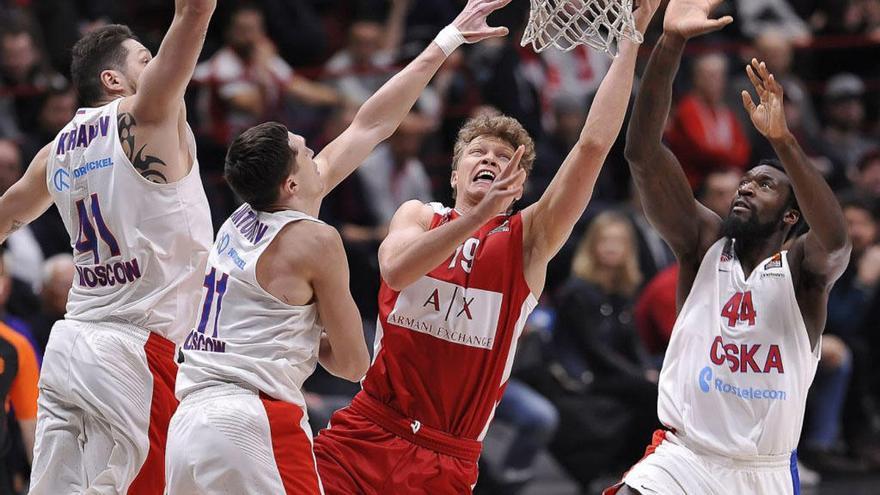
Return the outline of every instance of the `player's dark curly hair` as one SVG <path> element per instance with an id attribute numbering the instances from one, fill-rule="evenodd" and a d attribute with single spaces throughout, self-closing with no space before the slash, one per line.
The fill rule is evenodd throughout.
<path id="1" fill-rule="evenodd" d="M 265 210 L 278 200 L 279 187 L 288 176 L 295 172 L 296 153 L 288 144 L 288 128 L 282 124 L 275 122 L 266 122 L 253 127 L 240 134 L 231 144 L 226 155 L 224 174 L 229 185 L 238 196 L 256 210 Z"/>
<path id="2" fill-rule="evenodd" d="M 129 51 L 121 44 L 128 39 L 139 40 L 127 26 L 117 24 L 113 24 L 96 29 L 83 37 L 74 46 L 72 51 L 71 74 L 74 86 L 82 101 L 85 105 L 92 106 L 103 99 L 105 95 L 104 88 L 100 77 L 102 72 L 109 69 L 123 71 Z"/>

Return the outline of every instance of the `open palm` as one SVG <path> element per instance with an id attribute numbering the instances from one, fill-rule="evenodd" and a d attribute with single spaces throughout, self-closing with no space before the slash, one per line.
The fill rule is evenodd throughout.
<path id="1" fill-rule="evenodd" d="M 752 59 L 751 64 L 746 67 L 746 71 L 759 97 L 759 103 L 756 105 L 747 91 L 742 92 L 743 104 L 750 117 L 755 128 L 768 139 L 781 138 L 789 132 L 785 118 L 783 94 L 783 89 L 766 67 L 765 63 Z"/>
<path id="2" fill-rule="evenodd" d="M 490 27 L 487 23 L 487 18 L 489 15 L 510 3 L 511 0 L 469 0 L 463 10 L 452 23 L 461 33 L 468 43 L 475 43 L 488 38 L 503 36 L 509 33 L 507 27 Z"/>
<path id="3" fill-rule="evenodd" d="M 709 19 L 711 12 L 721 4 L 723 0 L 671 0 L 667 8 L 664 20 L 664 31 L 668 33 L 677 34 L 687 39 L 720 29 L 734 20 L 730 15 L 717 19 Z"/>

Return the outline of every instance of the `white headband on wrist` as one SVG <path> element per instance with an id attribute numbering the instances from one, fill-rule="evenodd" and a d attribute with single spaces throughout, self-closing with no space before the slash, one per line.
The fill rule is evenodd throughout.
<path id="1" fill-rule="evenodd" d="M 466 43 L 466 40 L 459 30 L 454 25 L 450 24 L 440 31 L 434 40 L 444 53 L 448 57 L 459 45 Z"/>

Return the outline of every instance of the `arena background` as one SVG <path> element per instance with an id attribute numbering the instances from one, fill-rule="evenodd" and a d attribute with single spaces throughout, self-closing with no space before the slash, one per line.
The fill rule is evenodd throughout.
<path id="1" fill-rule="evenodd" d="M 763 59 L 785 87 L 788 122 L 815 166 L 821 170 L 843 203 L 855 247 L 850 266 L 832 293 L 822 362 L 811 394 L 800 450 L 804 493 L 880 493 L 880 376 L 874 363 L 880 355 L 878 332 L 880 261 L 877 227 L 880 190 L 880 0 L 737 0 L 724 2 L 719 14 L 733 14 L 735 22 L 721 32 L 691 41 L 676 83 L 676 102 L 668 123 L 667 141 L 680 158 L 701 201 L 724 215 L 742 171 L 773 151 L 751 126 L 741 107 L 739 91 L 748 87 L 743 67 L 753 55 Z M 519 351 L 512 381 L 486 443 L 477 493 L 575 494 L 595 492 L 638 458 L 656 424 L 656 375 L 674 317 L 674 258 L 646 221 L 632 193 L 621 138 L 606 162 L 592 202 L 568 244 L 550 266 L 547 288 Z M 243 129 L 265 120 L 281 120 L 318 150 L 342 130 L 365 99 L 418 52 L 457 14 L 464 0 L 220 0 L 188 95 L 188 118 L 197 135 L 199 158 L 216 228 L 238 203 L 221 176 L 226 145 Z M 449 181 L 452 145 L 458 127 L 470 116 L 485 112 L 510 114 L 520 120 L 536 140 L 539 154 L 520 208 L 538 198 L 580 131 L 591 97 L 611 63 L 608 56 L 582 48 L 565 53 L 550 49 L 539 55 L 519 45 L 529 6 L 527 0 L 516 0 L 489 21 L 512 29 L 508 37 L 461 48 L 447 61 L 398 132 L 325 201 L 321 217 L 341 230 L 351 266 L 351 284 L 372 343 L 378 284 L 377 250 L 396 206 L 410 198 L 451 203 Z M 155 53 L 173 14 L 172 0 L 0 0 L 0 193 L 18 179 L 35 153 L 75 114 L 78 103 L 68 83 L 70 48 L 83 33 L 107 23 L 125 23 Z M 53 322 L 62 317 L 73 273 L 68 237 L 54 208 L 4 245 L 5 272 L 0 276 L 0 313 L 4 324 L 27 337 L 39 360 Z M 313 428 L 323 425 L 332 410 L 346 404 L 356 389 L 318 370 L 307 385 Z M 25 491 L 28 467 L 12 406 L 5 457 L 12 493 Z M 662 6 L 646 36 L 639 72 L 659 32 Z"/>

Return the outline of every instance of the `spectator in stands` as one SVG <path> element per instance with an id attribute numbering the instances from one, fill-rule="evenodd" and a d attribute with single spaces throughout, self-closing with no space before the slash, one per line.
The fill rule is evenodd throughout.
<path id="1" fill-rule="evenodd" d="M 483 103 L 499 111 L 520 121 L 529 133 L 536 141 L 540 141 L 543 132 L 540 93 L 540 87 L 537 82 L 528 77 L 529 66 L 523 63 L 523 51 L 515 37 L 509 36 L 505 38 L 496 38 L 474 46 L 467 54 L 467 64 L 483 97 Z"/>
<path id="2" fill-rule="evenodd" d="M 853 193 L 870 202 L 872 207 L 875 212 L 880 212 L 880 148 L 876 148 L 864 154 L 858 162 L 856 167 L 852 171 L 851 178 L 854 190 Z"/>
<path id="3" fill-rule="evenodd" d="M 393 65 L 396 60 L 404 32 L 406 16 L 410 6 L 410 0 L 392 0 L 387 20 L 384 25 L 380 22 L 370 19 L 359 19 L 351 24 L 348 34 L 348 43 L 345 48 L 334 55 L 325 65 L 328 79 L 346 99 L 358 105 L 362 104 L 386 82 L 395 71 Z"/>
<path id="4" fill-rule="evenodd" d="M 775 30 L 785 34 L 789 38 L 801 43 L 805 43 L 811 39 L 811 31 L 809 25 L 803 20 L 786 0 L 736 0 L 737 18 L 741 32 L 748 38 L 755 38 L 768 30 Z"/>
<path id="5" fill-rule="evenodd" d="M 504 394 L 495 412 L 495 418 L 514 430 L 513 438 L 499 465 L 490 467 L 486 475 L 486 481 L 493 485 L 493 492 L 505 495 L 513 495 L 520 492 L 535 476 L 534 464 L 538 455 L 547 445 L 555 435 L 559 424 L 559 414 L 552 402 L 518 379 L 512 377 L 507 383 Z"/>
<path id="6" fill-rule="evenodd" d="M 582 45 L 578 45 L 570 51 L 548 49 L 537 54 L 527 50 L 523 52 L 523 64 L 526 69 L 526 74 L 540 90 L 541 100 L 545 105 L 553 105 L 552 111 L 558 110 L 558 98 L 569 99 L 577 106 L 585 107 L 594 94 L 611 65 L 612 59 L 606 55 Z M 552 113 L 546 111 L 545 127 L 552 127 Z"/>
<path id="7" fill-rule="evenodd" d="M 431 183 L 419 156 L 425 137 L 433 129 L 433 122 L 415 112 L 411 112 L 402 122 L 398 129 L 387 142 L 377 147 L 356 171 L 357 177 L 364 184 L 365 206 L 371 209 L 381 225 L 387 227 L 400 205 L 411 199 L 417 199 L 423 202 L 432 201 Z"/>
<path id="8" fill-rule="evenodd" d="M 693 91 L 682 98 L 676 106 L 666 137 L 671 149 L 679 159 L 691 185 L 695 189 L 701 184 L 709 170 L 720 168 L 732 168 L 744 170 L 749 160 L 750 146 L 742 127 L 735 114 L 727 105 L 724 100 L 728 70 L 728 63 L 723 54 L 711 53 L 697 57 L 693 67 Z"/>
<path id="9" fill-rule="evenodd" d="M 225 32 L 226 44 L 208 60 L 198 65 L 194 71 L 193 81 L 206 87 L 208 102 L 207 114 L 203 120 L 209 125 L 212 138 L 219 145 L 226 145 L 243 130 L 266 120 L 284 120 L 282 115 L 284 96 L 290 96 L 310 105 L 336 105 L 340 100 L 336 91 L 299 75 L 277 54 L 273 44 L 266 35 L 263 14 L 258 6 L 248 3 L 235 8 Z"/>
<path id="10" fill-rule="evenodd" d="M 847 32 L 866 35 L 875 41 L 880 41 L 880 0 L 853 0 L 848 3 L 844 15 L 844 26 Z"/>
<path id="11" fill-rule="evenodd" d="M 638 247 L 639 268 L 645 280 L 651 279 L 658 273 L 674 263 L 675 259 L 673 253 L 659 234 L 648 221 L 645 215 L 641 201 L 636 192 L 635 186 L 630 180 L 629 187 L 629 200 L 625 211 L 635 229 Z"/>
<path id="12" fill-rule="evenodd" d="M 27 339 L 30 344 L 36 351 L 37 358 L 41 363 L 42 354 L 39 350 L 38 344 L 34 336 L 29 323 L 24 319 L 9 312 L 7 306 L 13 294 L 13 280 L 6 268 L 11 264 L 8 260 L 8 255 L 0 253 L 0 323 L 4 324 Z"/>
<path id="13" fill-rule="evenodd" d="M 24 162 L 28 163 L 45 144 L 53 141 L 62 128 L 73 118 L 78 106 L 77 94 L 70 86 L 49 89 L 41 100 L 35 128 L 27 130 L 22 148 Z"/>
<path id="14" fill-rule="evenodd" d="M 32 34 L 23 23 L 13 23 L 5 28 L 0 35 L 0 83 L 13 94 L 16 118 L 20 130 L 35 128 L 41 100 L 48 90 L 65 87 L 67 83 L 64 77 L 52 70 L 47 60 L 41 52 Z"/>
<path id="15" fill-rule="evenodd" d="M 835 76 L 828 81 L 824 96 L 824 105 L 826 125 L 823 133 L 823 137 L 830 157 L 839 162 L 849 171 L 865 153 L 877 146 L 877 143 L 868 138 L 863 129 L 865 122 L 865 106 L 864 102 L 865 86 L 862 80 L 858 76 L 848 73 L 842 73 Z"/>
<path id="16" fill-rule="evenodd" d="M 867 336 L 861 334 L 861 320 L 868 310 L 870 297 L 880 280 L 880 246 L 876 245 L 878 230 L 877 219 L 869 204 L 856 197 L 845 197 L 841 200 L 853 248 L 850 265 L 835 285 L 829 298 L 826 331 L 822 341 L 820 367 L 810 392 L 807 427 L 804 432 L 803 463 L 821 472 L 848 473 L 863 471 L 865 466 L 845 458 L 836 450 L 843 414 L 847 423 L 861 425 L 856 428 L 848 428 L 849 438 L 865 435 L 870 414 L 863 400 L 868 394 L 866 383 L 873 361 L 872 351 L 867 344 Z"/>
<path id="17" fill-rule="evenodd" d="M 26 338 L 5 324 L 0 322 L 0 378 L 0 398 L 3 402 L 3 406 L 0 410 L 0 449 L 6 462 L 0 463 L 0 493 L 17 493 L 22 488 L 20 475 L 17 490 L 13 483 L 15 473 L 8 472 L 6 465 L 13 464 L 8 457 L 10 445 L 14 442 L 7 427 L 10 412 L 13 412 L 21 433 L 23 447 L 28 463 L 32 462 L 35 437 L 39 370 L 37 358 L 33 348 Z M 4 263 L 0 257 L 0 278 L 5 277 Z"/>
<path id="18" fill-rule="evenodd" d="M 565 159 L 573 145 L 577 142 L 587 116 L 588 107 L 586 103 L 586 98 L 569 94 L 559 94 L 552 101 L 552 124 L 549 131 L 540 138 L 536 146 L 536 159 L 533 170 L 529 176 L 523 200 L 520 206 L 526 206 L 538 200 L 540 196 L 553 178 L 560 165 Z"/>
<path id="19" fill-rule="evenodd" d="M 863 463 L 850 461 L 838 449 L 842 419 L 842 414 L 852 375 L 852 355 L 848 346 L 838 337 L 826 332 L 821 341 L 820 362 L 809 392 L 803 435 L 798 457 L 806 466 L 823 474 L 854 474 L 864 470 Z"/>
<path id="20" fill-rule="evenodd" d="M 75 266 L 72 255 L 66 253 L 55 255 L 46 260 L 42 271 L 43 275 L 42 289 L 40 294 L 42 302 L 41 311 L 31 319 L 31 326 L 38 344 L 40 353 L 44 353 L 50 335 L 50 331 L 54 323 L 65 316 L 67 302 L 70 289 L 74 281 L 75 273 Z"/>
<path id="21" fill-rule="evenodd" d="M 634 420 L 628 433 L 638 436 L 651 433 L 657 423 L 655 408 L 645 408 L 645 404 L 656 404 L 658 371 L 641 343 L 633 321 L 632 309 L 635 296 L 643 278 L 638 269 L 638 256 L 633 227 L 624 215 L 610 211 L 599 214 L 591 223 L 578 245 L 572 266 L 572 277 L 561 290 L 558 299 L 558 313 L 553 334 L 555 347 L 561 362 L 572 376 L 579 376 L 586 370 L 593 375 L 592 391 L 612 397 L 634 409 Z M 638 445 L 637 440 L 629 445 Z"/>
<path id="22" fill-rule="evenodd" d="M 40 275 L 44 258 L 39 244 L 31 227 L 25 226 L 9 236 L 5 244 L 7 251 L 6 255 L 10 263 L 9 270 L 12 277 L 23 282 L 35 293 L 39 291 L 41 283 Z M 22 158 L 18 145 L 13 141 L 0 139 L 0 194 L 5 193 L 24 173 Z"/>

